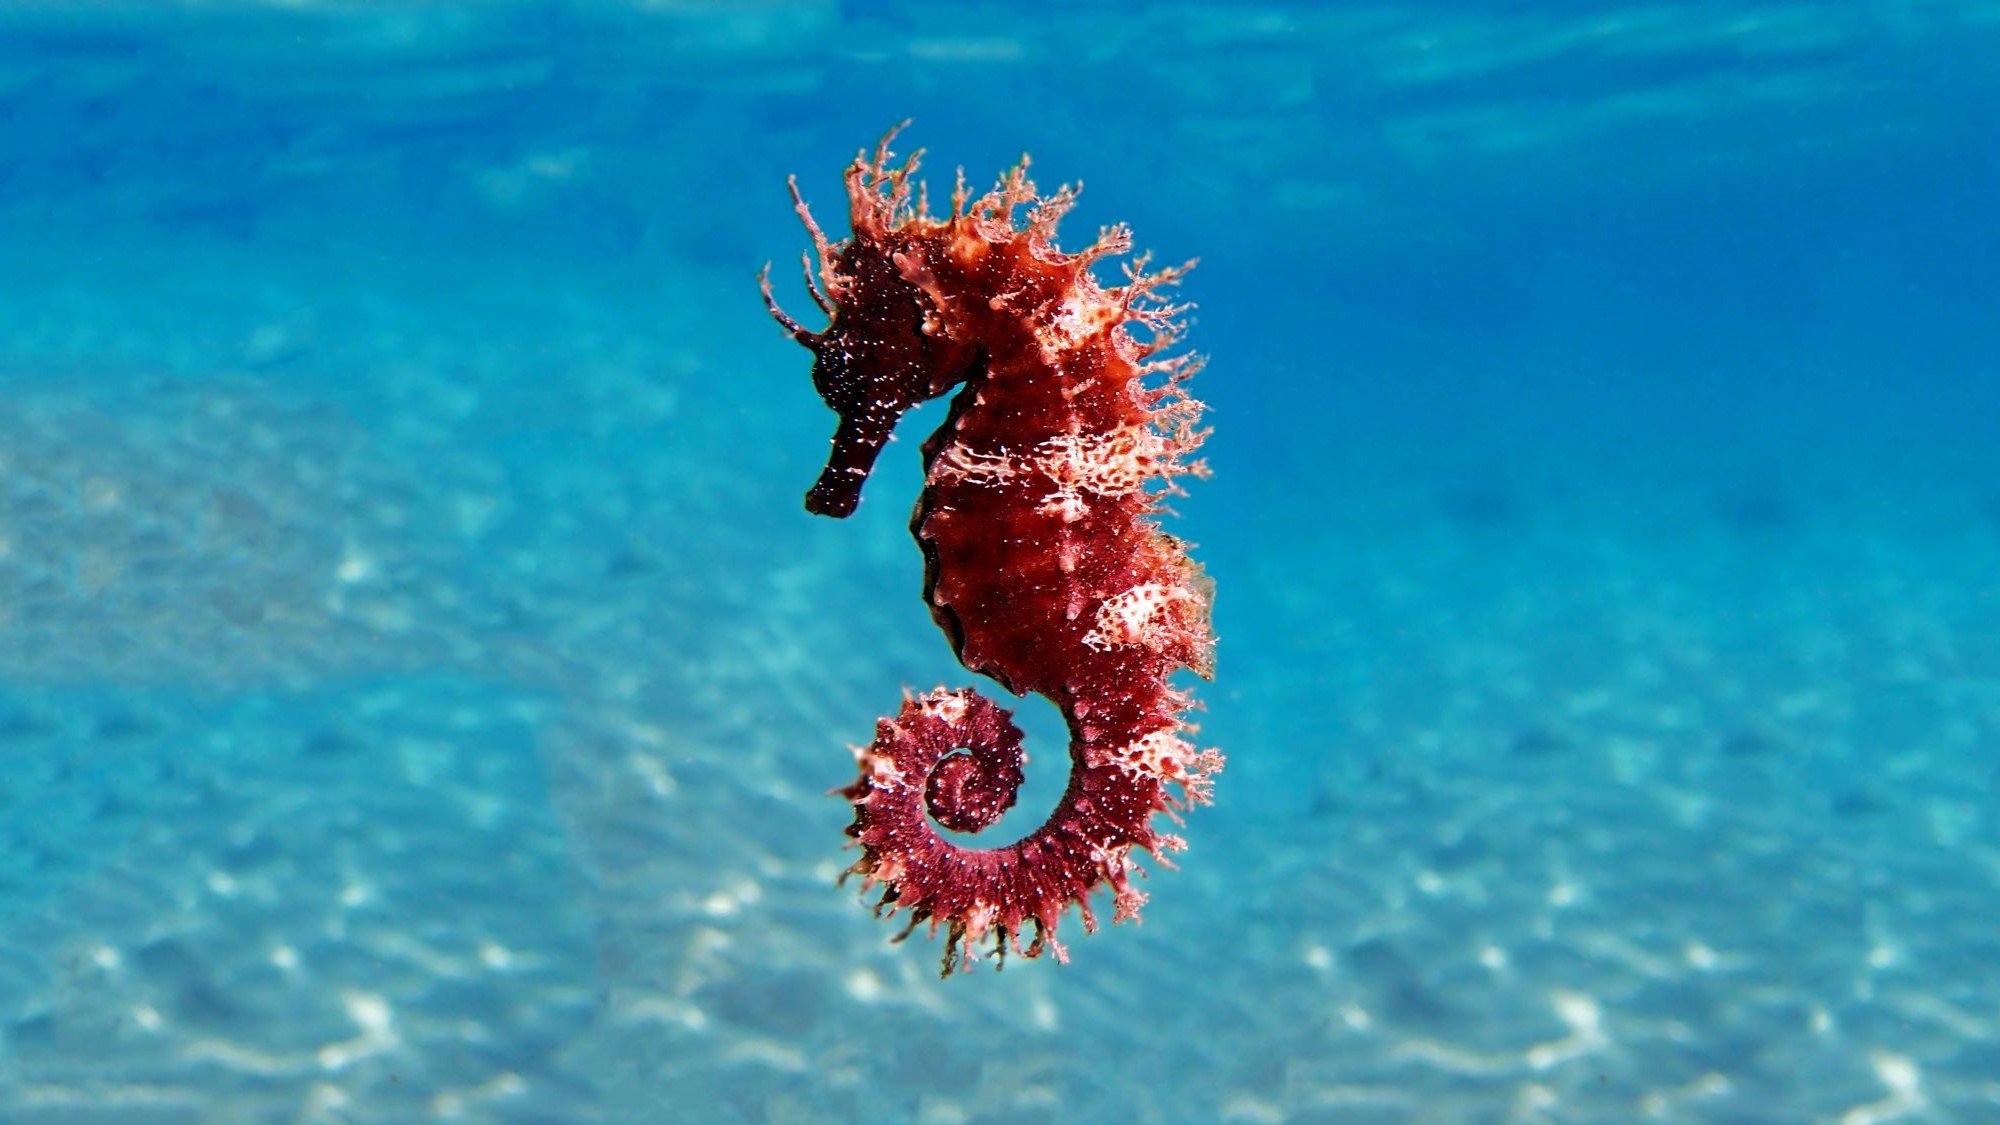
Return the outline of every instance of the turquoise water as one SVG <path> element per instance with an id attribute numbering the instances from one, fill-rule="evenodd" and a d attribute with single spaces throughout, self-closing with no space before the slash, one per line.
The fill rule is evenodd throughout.
<path id="1" fill-rule="evenodd" d="M 0 5 L 0 1111 L 6 1122 L 809 1121 L 1961 1121 L 2000 1118 L 2000 446 L 1999 5 L 996 6 L 814 3 L 104 3 Z M 1041 184 L 1086 183 L 1066 246 L 1120 220 L 1163 262 L 1187 259 L 1214 475 L 1173 506 L 1218 587 L 1219 661 L 1200 735 L 1230 760 L 1138 924 L 1067 935 L 1071 958 L 937 980 L 940 938 L 894 945 L 838 874 L 851 754 L 903 690 L 969 683 L 919 600 L 923 562 L 905 527 L 936 405 L 911 418 L 850 521 L 802 511 L 834 421 L 756 297 L 764 261 L 799 312 L 787 173 L 832 225 L 843 165 L 901 118 L 940 192 L 960 165 L 977 186 L 1028 151 Z M 1060 720 L 1029 700 L 1029 785 L 1004 830 L 1024 831 L 1062 792 Z"/>

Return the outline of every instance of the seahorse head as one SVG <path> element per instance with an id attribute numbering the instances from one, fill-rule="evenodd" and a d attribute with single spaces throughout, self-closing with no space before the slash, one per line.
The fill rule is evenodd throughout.
<path id="1" fill-rule="evenodd" d="M 903 232 L 891 231 L 885 240 L 857 235 L 828 258 L 825 292 L 813 285 L 809 268 L 807 284 L 831 321 L 823 331 L 808 331 L 775 306 L 766 281 L 765 296 L 771 313 L 793 338 L 816 354 L 811 379 L 823 399 L 839 418 L 827 464 L 804 500 L 808 511 L 838 518 L 851 514 L 858 504 L 862 486 L 899 418 L 913 406 L 941 396 L 970 377 L 978 362 L 978 349 L 946 335 L 930 301 L 921 288 L 904 277 L 896 262 L 899 255 L 916 248 L 897 249 Z"/>

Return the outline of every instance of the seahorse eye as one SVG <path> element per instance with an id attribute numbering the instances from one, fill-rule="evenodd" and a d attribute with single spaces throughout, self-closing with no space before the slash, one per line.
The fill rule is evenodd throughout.
<path id="1" fill-rule="evenodd" d="M 843 336 L 830 328 L 814 349 L 816 356 L 811 372 L 812 383 L 822 398 L 834 411 L 843 413 L 853 400 L 854 370 L 855 355 Z"/>

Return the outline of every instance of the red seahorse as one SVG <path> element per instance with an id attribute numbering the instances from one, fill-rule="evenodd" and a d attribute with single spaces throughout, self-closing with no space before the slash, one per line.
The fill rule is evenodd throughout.
<path id="1" fill-rule="evenodd" d="M 949 927 L 943 971 L 974 961 L 989 934 L 996 954 L 1066 956 L 1054 933 L 1072 902 L 1093 931 L 1089 894 L 1102 882 L 1113 888 L 1115 922 L 1135 917 L 1146 896 L 1132 885 L 1135 848 L 1162 860 L 1184 841 L 1152 829 L 1152 816 L 1206 801 L 1222 755 L 1189 744 L 1191 696 L 1168 682 L 1179 668 L 1212 674 L 1211 585 L 1180 544 L 1154 521 L 1177 475 L 1207 471 L 1186 459 L 1206 435 L 1195 427 L 1201 406 L 1183 390 L 1199 359 L 1164 354 L 1177 340 L 1182 309 L 1158 298 L 1188 267 L 1144 273 L 1144 257 L 1126 265 L 1123 285 L 1100 286 L 1092 266 L 1131 247 L 1129 230 L 1114 225 L 1082 253 L 1062 253 L 1052 239 L 1076 189 L 1038 198 L 1023 161 L 985 195 L 970 199 L 961 172 L 949 216 L 932 216 L 912 179 L 920 153 L 892 168 L 891 133 L 845 172 L 853 237 L 836 245 L 818 227 L 792 180 L 793 201 L 812 238 L 805 283 L 831 324 L 811 332 L 777 308 L 763 277 L 765 304 L 791 336 L 814 352 L 813 384 L 840 418 L 827 467 L 805 498 L 810 512 L 846 517 L 894 424 L 908 408 L 959 387 L 944 424 L 921 447 L 927 478 L 911 524 L 927 563 L 925 597 L 963 664 L 1019 695 L 1036 691 L 1058 705 L 1071 731 L 1069 786 L 1047 822 L 1012 846 L 964 848 L 932 827 L 974 834 L 1011 808 L 1022 777 L 1021 735 L 1007 712 L 972 689 L 911 697 L 857 754 L 860 778 L 840 793 L 854 802 L 853 836 L 863 854 L 848 872 L 884 889 L 876 913 L 910 912 L 900 940 L 922 922 Z"/>

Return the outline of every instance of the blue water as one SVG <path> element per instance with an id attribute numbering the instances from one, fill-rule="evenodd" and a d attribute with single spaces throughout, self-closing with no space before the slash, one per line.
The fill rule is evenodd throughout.
<path id="1" fill-rule="evenodd" d="M 1879 5 L 1054 5 L 93 0 L 0 6 L 0 1111 L 6 1122 L 811 1121 L 1959 1121 L 2000 1119 L 2000 445 L 2000 7 L 1991 0 Z M 936 980 L 938 939 L 893 944 L 838 874 L 850 753 L 904 689 L 969 683 L 920 603 L 921 560 L 907 533 L 921 411 L 848 522 L 801 510 L 833 426 L 798 350 L 764 319 L 754 275 L 769 260 L 798 312 L 788 173 L 833 226 L 843 165 L 903 117 L 940 193 L 958 165 L 979 185 L 1028 150 L 1042 185 L 1087 184 L 1066 243 L 1123 220 L 1163 263 L 1189 258 L 1213 469 L 1173 520 L 1217 581 L 1220 660 L 1200 732 L 1230 763 L 1138 925 L 1066 933 L 1072 959 Z M 1059 721 L 1029 700 L 1030 777 L 1016 831 L 1062 791 Z"/>

